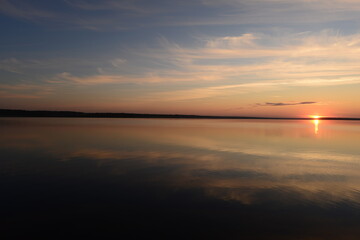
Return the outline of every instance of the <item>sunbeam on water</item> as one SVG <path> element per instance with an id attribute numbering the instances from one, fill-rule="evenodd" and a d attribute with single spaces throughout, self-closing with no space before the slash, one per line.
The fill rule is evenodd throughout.
<path id="1" fill-rule="evenodd" d="M 316 120 L 312 120 L 314 124 L 314 131 L 316 135 L 318 134 L 319 130 L 319 126 L 320 120 L 318 119 L 314 119 Z"/>

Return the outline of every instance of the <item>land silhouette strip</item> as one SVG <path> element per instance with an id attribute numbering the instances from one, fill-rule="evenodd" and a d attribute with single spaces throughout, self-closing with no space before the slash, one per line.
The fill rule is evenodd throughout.
<path id="1" fill-rule="evenodd" d="M 297 118 L 275 117 L 264 117 L 242 116 L 220 116 L 198 115 L 167 114 L 154 114 L 132 113 L 122 113 L 100 112 L 92 112 L 94 113 L 71 111 L 59 111 L 37 110 L 27 110 L 5 109 L 0 109 L 0 117 L 45 117 L 68 118 L 165 118 L 188 119 L 263 119 L 296 120 L 313 120 L 313 118 Z M 360 118 L 350 118 L 328 117 L 321 117 L 320 120 L 360 120 Z"/>

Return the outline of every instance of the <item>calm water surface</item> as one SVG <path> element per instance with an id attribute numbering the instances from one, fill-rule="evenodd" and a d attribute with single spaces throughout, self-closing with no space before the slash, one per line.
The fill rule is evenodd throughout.
<path id="1" fill-rule="evenodd" d="M 0 174 L 1 206 L 0 235 L 9 239 L 34 236 L 62 239 L 96 237 L 100 239 L 240 239 L 360 239 L 360 122 L 354 121 L 213 120 L 113 119 L 0 118 Z"/>

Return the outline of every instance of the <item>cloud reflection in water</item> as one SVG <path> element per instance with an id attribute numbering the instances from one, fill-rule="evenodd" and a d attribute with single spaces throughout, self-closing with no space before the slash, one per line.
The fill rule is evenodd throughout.
<path id="1" fill-rule="evenodd" d="M 153 223 L 147 223 L 153 227 L 155 223 L 171 226 L 166 234 L 174 230 L 175 225 L 188 228 L 187 234 L 199 234 L 203 236 L 208 231 L 208 238 L 216 239 L 221 234 L 232 237 L 244 234 L 255 239 L 297 237 L 302 240 L 313 235 L 335 239 L 344 227 L 350 234 L 349 240 L 358 233 L 357 227 L 360 197 L 360 179 L 359 150 L 356 143 L 360 136 L 360 125 L 341 122 L 324 122 L 322 133 L 316 137 L 309 122 L 263 121 L 193 120 L 58 119 L 24 119 L 22 124 L 9 125 L 1 130 L 0 145 L 5 159 L 1 162 L 2 180 L 20 191 L 23 201 L 37 200 L 28 205 L 40 211 L 46 220 L 53 211 L 63 217 L 57 210 L 43 210 L 42 204 L 54 203 L 65 213 L 77 212 L 80 219 L 88 223 L 82 216 L 88 216 L 88 210 L 81 212 L 83 204 L 95 209 L 94 216 L 108 217 L 111 224 L 118 221 L 130 228 L 135 224 L 143 226 L 144 222 L 133 216 L 134 211 L 143 218 L 151 216 Z M 4 203 L 14 207 L 14 193 L 8 190 Z M 114 217 L 114 213 L 123 214 L 130 222 L 125 223 Z M 33 184 L 27 187 L 34 192 L 28 195 L 23 186 L 25 181 Z M 330 232 L 324 233 L 325 226 L 333 226 Z M 15 216 L 22 217 L 24 213 L 15 211 Z M 257 228 L 267 229 L 262 236 Z M 205 224 L 192 229 L 199 221 Z M 218 225 L 218 232 L 209 226 Z M 65 199 L 72 199 L 76 204 L 70 203 Z M 298 229 L 308 229 L 304 233 Z"/>

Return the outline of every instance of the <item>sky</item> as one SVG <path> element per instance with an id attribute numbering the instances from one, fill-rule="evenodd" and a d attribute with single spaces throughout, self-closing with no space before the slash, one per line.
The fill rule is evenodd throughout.
<path id="1" fill-rule="evenodd" d="M 38 110 L 67 110 L 93 112 L 114 112 L 242 116 L 307 117 L 311 115 L 338 117 L 360 117 L 360 0 L 151 0 L 0 0 L 0 108 Z"/>

